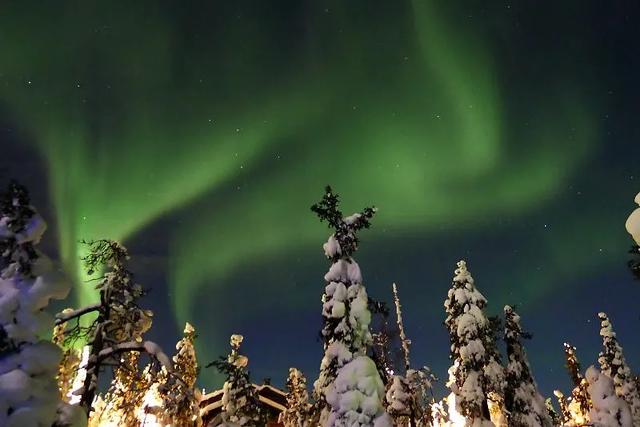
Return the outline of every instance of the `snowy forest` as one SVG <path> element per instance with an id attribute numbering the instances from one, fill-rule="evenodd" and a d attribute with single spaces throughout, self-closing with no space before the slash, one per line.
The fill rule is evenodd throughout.
<path id="1" fill-rule="evenodd" d="M 195 349 L 196 329 L 188 322 L 174 350 L 168 351 L 144 337 L 153 324 L 153 313 L 142 306 L 145 288 L 135 280 L 129 268 L 129 255 L 122 243 L 109 239 L 84 242 L 88 253 L 81 261 L 99 298 L 95 304 L 75 308 L 70 297 L 71 284 L 54 262 L 36 248 L 47 228 L 24 187 L 13 181 L 0 199 L 0 426 L 14 427 L 113 426 L 282 426 L 289 427 L 426 426 L 521 427 L 582 426 L 623 427 L 640 426 L 640 376 L 627 363 L 612 321 L 617 313 L 593 313 L 599 322 L 602 345 L 596 366 L 581 366 L 575 346 L 565 342 L 566 368 L 574 388 L 554 391 L 554 396 L 543 396 L 536 385 L 535 374 L 527 359 L 526 340 L 531 337 L 515 306 L 505 305 L 502 316 L 490 318 L 486 312 L 487 301 L 472 276 L 473 259 L 461 260 L 454 267 L 448 292 L 444 286 L 442 319 L 451 339 L 448 351 L 451 362 L 447 378 L 439 380 L 427 366 L 429 361 L 411 359 L 412 335 L 403 325 L 400 288 L 393 284 L 394 307 L 387 307 L 368 296 L 360 267 L 355 259 L 360 234 L 374 224 L 377 210 L 372 206 L 350 215 L 342 214 L 339 197 L 329 186 L 311 210 L 331 231 L 322 248 L 330 266 L 317 288 L 322 297 L 320 330 L 324 353 L 318 355 L 319 373 L 304 373 L 291 366 L 283 395 L 286 403 L 277 414 L 267 411 L 249 374 L 249 360 L 242 352 L 242 335 L 231 335 L 228 354 L 213 361 L 197 361 Z M 204 366 L 219 370 L 227 379 L 222 385 L 218 413 L 208 418 L 197 376 Z M 640 207 L 631 213 L 625 225 L 632 239 L 628 263 L 631 274 L 640 281 Z M 50 304 L 57 299 L 72 307 L 53 313 Z M 449 391 L 442 396 L 435 387 L 436 381 Z M 387 323 L 394 323 L 393 334 Z M 640 206 L 640 194 L 634 200 Z"/>

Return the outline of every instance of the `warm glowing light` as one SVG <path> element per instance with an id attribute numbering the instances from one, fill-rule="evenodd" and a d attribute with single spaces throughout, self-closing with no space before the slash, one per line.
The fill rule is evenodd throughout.
<path id="1" fill-rule="evenodd" d="M 163 401 L 158 391 L 158 384 L 154 383 L 149 389 L 145 395 L 142 405 L 137 411 L 138 417 L 141 421 L 140 426 L 149 427 L 161 427 L 164 425 L 158 418 L 156 414 L 162 410 Z"/>
<path id="2" fill-rule="evenodd" d="M 451 392 L 447 398 L 449 419 L 449 423 L 446 424 L 447 427 L 465 427 L 466 423 L 466 419 L 463 415 L 458 412 L 456 408 L 455 394 Z"/>
<path id="3" fill-rule="evenodd" d="M 86 368 L 91 348 L 88 346 L 84 346 L 82 350 L 82 354 L 81 359 L 77 373 L 73 380 L 71 388 L 67 395 L 68 397 L 68 402 L 73 405 L 79 404 L 81 399 L 81 393 L 79 392 L 83 386 L 86 378 Z"/>

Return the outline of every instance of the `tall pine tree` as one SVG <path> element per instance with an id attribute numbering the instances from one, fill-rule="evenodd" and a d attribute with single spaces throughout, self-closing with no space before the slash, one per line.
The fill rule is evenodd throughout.
<path id="1" fill-rule="evenodd" d="M 326 257 L 330 260 L 331 266 L 325 277 L 326 286 L 322 297 L 323 305 L 322 315 L 323 321 L 322 335 L 324 346 L 324 356 L 321 363 L 320 376 L 313 385 L 320 412 L 320 422 L 324 427 L 341 426 L 379 426 L 390 425 L 390 420 L 383 408 L 384 387 L 375 363 L 366 355 L 373 340 L 369 328 L 371 314 L 368 308 L 369 301 L 358 264 L 352 257 L 358 246 L 357 231 L 370 227 L 370 220 L 375 212 L 375 208 L 368 207 L 361 212 L 345 217 L 339 209 L 339 197 L 328 186 L 322 200 L 310 208 L 335 231 L 323 246 Z"/>
<path id="2" fill-rule="evenodd" d="M 506 385 L 504 394 L 507 413 L 510 427 L 552 427 L 552 421 L 549 415 L 543 398 L 537 390 L 537 386 L 533 378 L 524 347 L 521 339 L 531 337 L 521 329 L 520 317 L 511 306 L 507 305 L 504 309 L 505 319 L 505 333 L 504 337 L 507 348 Z"/>
<path id="3" fill-rule="evenodd" d="M 64 299 L 69 291 L 69 285 L 54 273 L 51 262 L 35 249 L 46 228 L 45 222 L 32 206 L 26 189 L 14 181 L 0 198 L 0 426 L 36 426 L 67 425 L 82 420 L 81 413 L 79 418 L 70 406 L 61 403 L 56 378 L 62 353 L 57 345 L 49 341 L 45 335 L 50 333 L 54 325 L 54 317 L 45 312 L 51 299 Z"/>
<path id="4" fill-rule="evenodd" d="M 598 314 L 601 324 L 600 334 L 603 340 L 603 349 L 599 354 L 598 361 L 601 367 L 602 374 L 606 375 L 612 379 L 615 387 L 616 394 L 627 402 L 631 410 L 633 420 L 635 425 L 640 425 L 640 395 L 637 385 L 630 369 L 624 357 L 623 350 L 618 341 L 609 318 L 606 314 L 602 312 Z"/>
<path id="5" fill-rule="evenodd" d="M 559 400 L 565 422 L 575 425 L 581 425 L 589 423 L 589 416 L 592 406 L 588 390 L 588 383 L 581 371 L 581 367 L 577 355 L 576 348 L 568 343 L 564 343 L 564 350 L 566 362 L 566 367 L 574 387 L 573 387 L 570 398 L 567 399 L 560 391 L 554 391 Z"/>
<path id="6" fill-rule="evenodd" d="M 311 406 L 309 402 L 306 379 L 302 372 L 293 367 L 289 369 L 289 375 L 286 383 L 287 389 L 287 408 L 279 415 L 279 422 L 286 427 L 306 427 L 310 425 L 309 420 L 310 410 Z"/>
<path id="7" fill-rule="evenodd" d="M 491 390 L 492 379 L 487 376 L 487 367 L 493 363 L 488 349 L 493 345 L 491 341 L 493 334 L 491 324 L 484 312 L 487 302 L 484 296 L 476 289 L 473 278 L 467 269 L 465 261 L 458 261 L 452 285 L 444 304 L 447 315 L 445 324 L 449 331 L 451 346 L 450 358 L 454 362 L 450 370 L 450 378 L 449 385 L 455 397 L 456 411 L 465 417 L 467 426 L 493 426 L 490 417 L 488 402 L 488 394 Z"/>

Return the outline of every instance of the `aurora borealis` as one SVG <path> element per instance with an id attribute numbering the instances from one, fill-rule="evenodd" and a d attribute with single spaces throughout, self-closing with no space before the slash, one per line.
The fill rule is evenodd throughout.
<path id="1" fill-rule="evenodd" d="M 315 338 L 320 325 L 320 298 L 326 264 L 320 247 L 329 232 L 308 210 L 329 183 L 343 196 L 346 211 L 374 203 L 380 210 L 357 255 L 371 297 L 391 301 L 391 281 L 398 282 L 416 363 L 432 365 L 441 378 L 446 375 L 447 349 L 442 306 L 456 260 L 465 257 L 494 314 L 505 304 L 516 304 L 534 338 L 529 345 L 533 368 L 546 394 L 562 373 L 562 341 L 570 340 L 588 364 L 595 360 L 599 343 L 596 312 L 608 310 L 632 366 L 640 369 L 640 346 L 635 340 L 640 292 L 624 265 L 630 240 L 623 227 L 639 188 L 638 97 L 638 7 L 607 6 L 575 1 L 533 5 L 504 2 L 368 1 L 305 0 L 272 2 L 242 0 L 231 2 L 67 2 L 63 3 L 9 2 L 0 14 L 0 136 L 2 173 L 27 183 L 51 226 L 45 244 L 75 280 L 76 299 L 85 302 L 94 297 L 78 269 L 79 239 L 114 238 L 130 246 L 137 278 L 151 290 L 147 301 L 157 314 L 153 330 L 165 348 L 171 348 L 187 319 L 196 326 L 202 363 L 226 353 L 229 333 L 243 333 L 254 376 L 283 382 L 289 363 L 302 368 L 310 379 L 316 376 L 322 349 Z M 207 389 L 218 385 L 207 369 L 201 379 Z"/>

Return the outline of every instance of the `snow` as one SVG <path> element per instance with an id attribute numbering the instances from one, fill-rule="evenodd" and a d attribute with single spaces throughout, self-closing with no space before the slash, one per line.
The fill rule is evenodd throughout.
<path id="1" fill-rule="evenodd" d="M 586 375 L 586 379 L 588 383 L 588 390 L 593 406 L 589 414 L 592 422 L 595 426 L 604 427 L 632 427 L 632 423 L 630 410 L 626 402 L 615 394 L 613 382 L 610 378 L 592 366 L 587 369 Z"/>
<path id="2" fill-rule="evenodd" d="M 355 213 L 351 215 L 344 218 L 343 219 L 344 223 L 348 225 L 351 225 L 361 218 L 363 216 L 359 213 Z"/>
<path id="3" fill-rule="evenodd" d="M 87 426 L 87 417 L 84 411 L 80 406 L 61 403 L 59 406 L 57 411 L 58 415 L 58 422 L 57 426 L 62 427 L 83 427 Z"/>
<path id="4" fill-rule="evenodd" d="M 409 401 L 411 396 L 408 390 L 409 386 L 405 378 L 398 375 L 392 376 L 391 384 L 386 394 L 386 400 L 389 408 L 399 414 L 409 414 Z"/>
<path id="5" fill-rule="evenodd" d="M 640 391 L 636 382 L 623 354 L 623 350 L 617 339 L 611 323 L 606 313 L 600 312 L 598 316 L 601 322 L 601 327 L 600 334 L 603 338 L 603 350 L 599 354 L 598 361 L 601 367 L 601 372 L 613 380 L 614 387 L 616 394 L 627 402 L 630 408 L 633 420 L 636 424 L 640 424 Z"/>
<path id="6" fill-rule="evenodd" d="M 357 263 L 353 259 L 349 258 L 350 259 L 340 259 L 332 264 L 328 272 L 324 275 L 324 281 L 329 282 L 358 283 L 362 283 L 362 277 L 360 269 Z"/>
<path id="7" fill-rule="evenodd" d="M 340 245 L 334 234 L 332 234 L 329 238 L 327 242 L 323 245 L 323 249 L 326 257 L 331 259 L 339 255 L 342 253 Z"/>
<path id="8" fill-rule="evenodd" d="M 172 369 L 172 364 L 168 356 L 164 353 L 159 345 L 154 342 L 150 341 L 144 341 L 144 347 L 145 351 L 149 354 L 155 356 L 162 366 L 168 369 Z"/>
<path id="9" fill-rule="evenodd" d="M 39 242 L 46 228 L 45 221 L 35 212 L 28 218 L 21 218 L 27 223 L 22 230 L 12 231 L 8 224 L 18 218 L 11 217 L 12 213 L 0 212 L 0 240 L 14 239 L 15 244 L 10 246 L 12 252 L 3 254 L 10 263 L 0 272 L 0 327 L 6 334 L 6 340 L 12 347 L 0 358 L 0 426 L 51 426 L 58 419 L 59 393 L 55 377 L 62 354 L 61 350 L 47 339 L 53 326 L 53 317 L 45 311 L 51 299 L 62 299 L 68 294 L 70 286 L 58 276 L 52 273 L 52 263 L 36 251 L 33 245 Z M 19 266 L 18 260 L 28 260 L 31 274 L 24 274 Z M 34 250 L 38 257 L 31 261 L 25 254 Z M 16 198 L 14 204 L 21 202 Z"/>
<path id="10" fill-rule="evenodd" d="M 625 224 L 626 229 L 633 238 L 638 245 L 640 245 L 640 208 L 636 208 L 630 215 L 627 220 Z M 640 193 L 635 197 L 635 202 L 640 206 Z"/>
<path id="11" fill-rule="evenodd" d="M 327 284 L 322 298 L 323 304 L 322 311 L 324 322 L 322 332 L 325 352 L 320 367 L 320 375 L 314 383 L 314 389 L 321 403 L 320 425 L 328 427 L 350 427 L 369 426 L 388 427 L 392 425 L 391 419 L 383 410 L 384 387 L 374 362 L 365 355 L 372 341 L 369 325 L 371 321 L 371 314 L 368 308 L 369 299 L 365 288 L 362 284 L 362 274 L 358 263 L 352 258 L 350 253 L 345 253 L 335 235 L 331 235 L 323 247 L 326 256 L 333 261 L 324 279 Z M 355 214 L 342 219 L 350 237 L 355 241 L 355 231 L 363 214 Z"/>
<path id="12" fill-rule="evenodd" d="M 385 415 L 381 402 L 381 398 L 384 394 L 384 386 L 379 376 L 374 362 L 368 356 L 359 356 L 340 368 L 335 380 L 327 389 L 326 400 L 331 407 L 327 427 L 376 426 L 391 426 L 390 420 Z"/>

